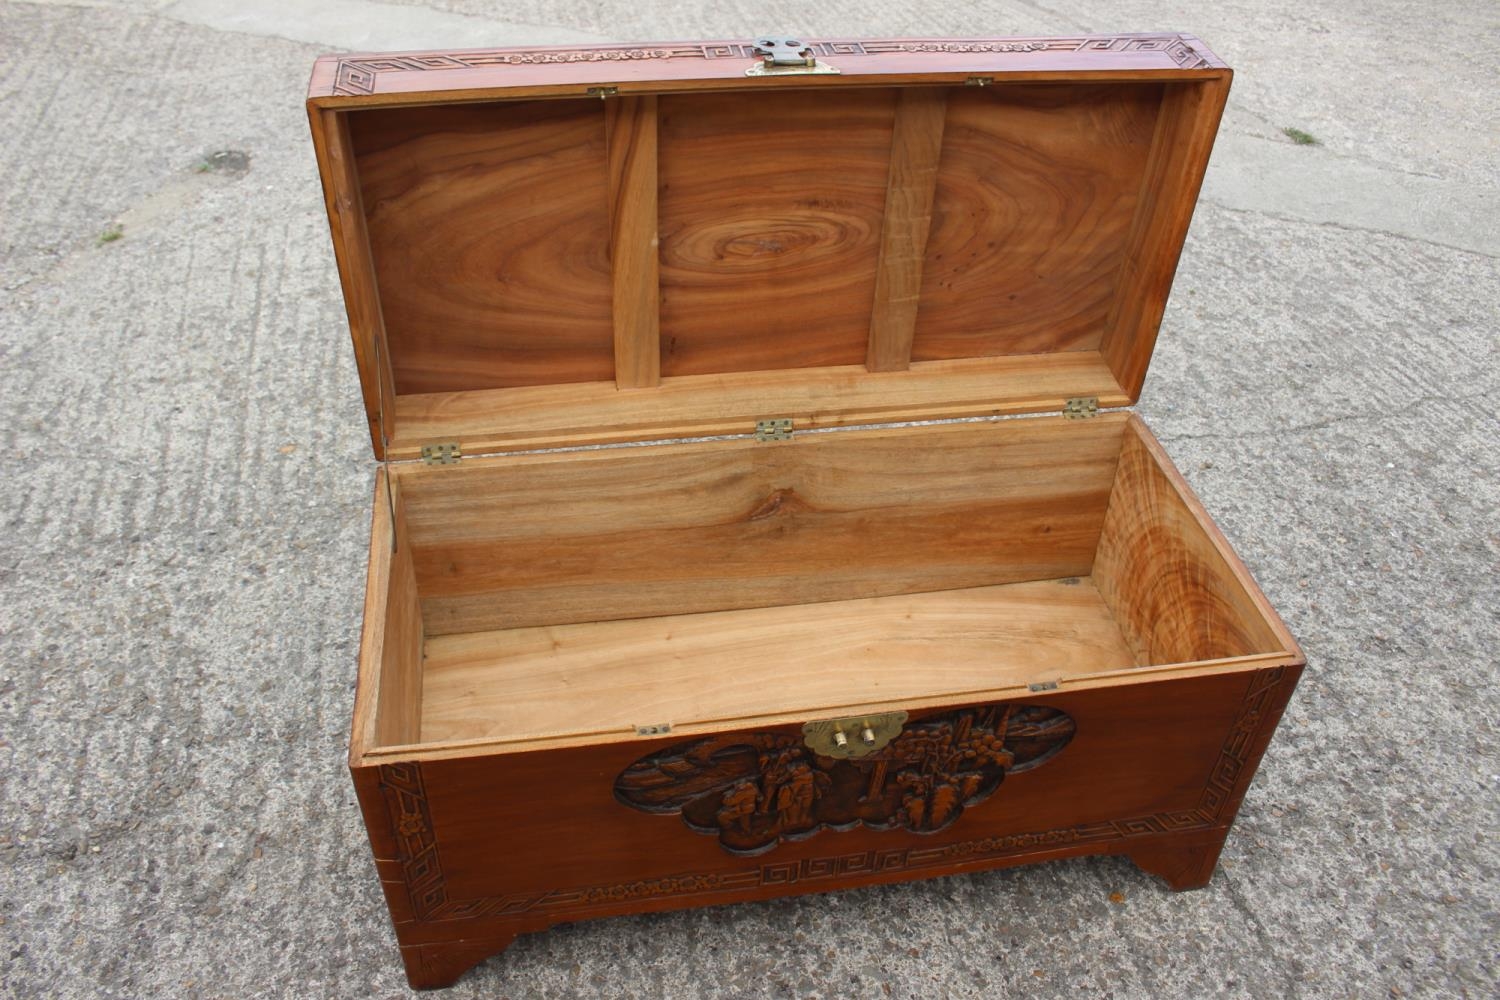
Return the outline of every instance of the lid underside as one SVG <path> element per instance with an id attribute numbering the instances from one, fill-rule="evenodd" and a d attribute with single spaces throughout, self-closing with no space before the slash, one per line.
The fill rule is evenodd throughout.
<path id="1" fill-rule="evenodd" d="M 989 53 L 992 73 L 980 78 L 935 56 L 905 70 L 791 78 L 728 77 L 710 82 L 634 78 L 607 99 L 562 95 L 502 63 L 486 87 L 343 98 L 314 96 L 310 107 L 377 455 L 406 459 L 434 441 L 457 441 L 470 452 L 745 431 L 767 416 L 815 425 L 1057 409 L 1067 397 L 1096 395 L 1105 407 L 1136 400 L 1228 86 L 1228 72 L 1215 62 L 1186 69 L 1138 68 L 1038 69 L 1037 53 L 1012 82 L 1002 53 Z M 516 83 L 510 101 L 498 81 Z"/>

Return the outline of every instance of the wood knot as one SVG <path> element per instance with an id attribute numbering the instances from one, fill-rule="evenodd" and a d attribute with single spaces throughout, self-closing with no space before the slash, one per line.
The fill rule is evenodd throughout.
<path id="1" fill-rule="evenodd" d="M 750 513 L 749 520 L 754 521 L 782 515 L 812 510 L 813 509 L 790 488 L 777 489 Z"/>

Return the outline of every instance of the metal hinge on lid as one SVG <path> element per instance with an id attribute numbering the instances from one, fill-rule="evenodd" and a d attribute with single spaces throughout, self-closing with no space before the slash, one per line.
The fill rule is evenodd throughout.
<path id="1" fill-rule="evenodd" d="M 840 74 L 838 69 L 816 59 L 810 46 L 792 37 L 780 36 L 764 36 L 754 41 L 754 52 L 761 60 L 744 72 L 746 76 L 815 75 Z"/>
<path id="2" fill-rule="evenodd" d="M 636 735 L 645 736 L 663 735 L 671 733 L 672 729 L 672 724 L 668 722 L 652 724 L 639 724 L 635 725 Z"/>
<path id="3" fill-rule="evenodd" d="M 586 94 L 590 97 L 596 97 L 602 99 L 618 95 L 618 86 L 596 86 L 587 88 Z"/>
<path id="4" fill-rule="evenodd" d="M 458 464 L 462 457 L 460 442 L 440 442 L 422 446 L 421 456 L 425 465 L 445 465 Z"/>
<path id="5" fill-rule="evenodd" d="M 758 420 L 755 426 L 755 437 L 757 441 L 780 441 L 789 440 L 793 435 L 793 422 L 791 418 L 775 418 Z"/>
<path id="6" fill-rule="evenodd" d="M 1070 419 L 1084 419 L 1097 416 L 1099 408 L 1097 397 L 1075 397 L 1067 399 L 1062 412 L 1064 416 Z"/>

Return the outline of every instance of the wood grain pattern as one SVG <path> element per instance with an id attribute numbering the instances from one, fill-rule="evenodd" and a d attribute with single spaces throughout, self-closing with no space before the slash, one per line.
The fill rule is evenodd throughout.
<path id="1" fill-rule="evenodd" d="M 1126 249 L 1120 261 L 1115 294 L 1105 325 L 1101 352 L 1132 399 L 1139 396 L 1149 363 L 1229 88 L 1230 78 L 1227 72 L 1215 80 L 1165 85 L 1162 106 Z"/>
<path id="2" fill-rule="evenodd" d="M 1183 891 L 1206 887 L 1211 880 L 1223 845 L 1223 836 L 1219 835 L 1210 843 L 1187 845 L 1157 843 L 1140 847 L 1130 852 L 1129 857 L 1136 866 L 1146 873 L 1160 878 L 1174 891 Z"/>
<path id="3" fill-rule="evenodd" d="M 886 743 L 857 756 L 828 757 L 810 745 L 804 733 L 750 730 L 691 740 L 645 754 L 618 775 L 613 789 L 619 802 L 654 815 L 676 814 L 691 831 L 716 836 L 724 851 L 754 857 L 827 830 L 843 832 L 860 827 L 931 835 L 942 832 L 998 791 L 1007 776 L 1040 767 L 1065 749 L 1077 729 L 1071 717 L 1053 707 L 1006 702 L 927 716 L 917 722 L 905 721 Z M 846 739 L 859 742 L 861 721 L 854 719 Z"/>
<path id="4" fill-rule="evenodd" d="M 937 179 L 947 101 L 946 88 L 912 88 L 901 91 L 896 108 L 885 207 L 866 362 L 871 371 L 900 371 L 909 367 L 921 285 L 921 277 Z"/>
<path id="5" fill-rule="evenodd" d="M 413 553 L 404 520 L 399 482 L 381 469 L 376 476 L 362 634 L 359 656 L 356 698 L 351 740 L 351 760 L 372 747 L 410 743 L 420 739 L 421 679 L 424 635 L 417 583 L 413 569 Z"/>
<path id="6" fill-rule="evenodd" d="M 1095 581 L 1143 664 L 1178 663 L 1297 648 L 1243 567 L 1223 540 L 1138 418 L 1132 417 L 1123 441 L 1118 470 L 1094 566 Z"/>
<path id="7" fill-rule="evenodd" d="M 488 935 L 478 939 L 427 943 L 401 947 L 401 956 L 409 984 L 413 990 L 428 990 L 441 989 L 451 986 L 467 971 L 487 958 L 508 948 L 516 936 L 515 932 Z"/>
<path id="8" fill-rule="evenodd" d="M 610 200 L 615 380 L 619 388 L 653 387 L 660 381 L 658 219 L 657 97 L 620 98 L 606 102 L 605 118 Z"/>
<path id="9" fill-rule="evenodd" d="M 673 742 L 675 737 L 549 753 L 512 753 L 358 768 L 355 781 L 377 774 L 384 797 L 360 796 L 368 821 L 386 825 L 378 840 L 396 845 L 396 856 L 379 867 L 406 882 L 407 898 L 392 906 L 402 947 L 455 944 L 454 953 L 482 954 L 475 942 L 491 939 L 498 951 L 518 932 L 536 931 L 561 921 L 700 906 L 904 880 L 1091 854 L 1137 854 L 1151 865 L 1175 849 L 1201 862 L 1201 848 L 1223 839 L 1299 674 L 1295 668 L 1224 670 L 1211 675 L 1088 691 L 1058 691 L 1024 698 L 1069 714 L 1078 726 L 1068 749 L 1035 773 L 1013 775 L 1006 781 L 1004 806 L 973 810 L 950 832 L 933 837 L 888 830 L 857 829 L 785 843 L 759 859 L 736 858 L 686 828 L 663 832 L 661 818 L 622 807 L 610 793 L 610 782 L 641 753 Z"/>
<path id="10" fill-rule="evenodd" d="M 866 597 L 1080 575 L 1088 573 L 1116 463 L 1121 421 L 1108 418 L 1085 425 L 1059 419 L 803 436 L 773 447 L 745 441 L 516 458 L 474 468 L 402 470 L 426 627 L 430 635 Z"/>
<path id="11" fill-rule="evenodd" d="M 1225 64 L 1192 34 L 1159 33 L 960 39 L 804 39 L 818 58 L 832 61 L 844 69 L 844 77 L 745 78 L 744 69 L 758 61 L 753 41 L 743 38 L 722 41 L 512 48 L 325 56 L 317 61 L 309 86 L 309 102 L 334 107 L 359 107 L 375 102 L 430 102 L 435 94 L 472 100 L 581 94 L 589 84 L 614 84 L 625 94 L 639 90 L 808 89 L 840 85 L 847 78 L 873 78 L 884 84 L 945 77 L 960 85 L 973 73 L 1011 82 L 1046 80 L 1062 74 L 1088 74 L 1090 78 L 1115 80 L 1202 77 L 1221 71 Z"/>
<path id="12" fill-rule="evenodd" d="M 395 388 L 381 300 L 368 235 L 365 208 L 347 116 L 309 106 L 309 117 L 322 180 L 329 222 L 373 449 L 376 459 L 384 459 L 393 430 Z"/>
<path id="13" fill-rule="evenodd" d="M 349 115 L 398 392 L 404 394 L 614 379 L 610 230 L 602 103 L 598 100 L 371 110 Z"/>
<path id="14" fill-rule="evenodd" d="M 1162 90 L 1155 84 L 1095 86 L 967 87 L 951 94 L 931 226 L 922 274 L 921 300 L 912 352 L 915 360 L 1097 349 L 1104 331 L 1153 133 Z"/>
<path id="15" fill-rule="evenodd" d="M 411 984 L 438 987 L 515 936 L 559 921 L 754 899 L 1097 853 L 1124 854 L 1179 888 L 1203 884 L 1303 666 L 1302 653 L 1145 426 L 1125 415 L 809 433 L 852 423 L 1056 410 L 1072 395 L 1120 406 L 1138 395 L 1230 75 L 1194 38 L 1160 35 L 967 42 L 815 42 L 818 58 L 845 63 L 843 76 L 750 80 L 745 42 L 334 57 L 317 65 L 308 106 L 377 456 L 409 459 L 431 441 L 460 440 L 461 466 L 379 471 L 349 763 Z M 909 712 L 906 755 L 844 771 L 799 749 L 802 722 L 894 708 Z M 795 419 L 790 443 L 721 440 L 627 449 L 475 458 L 483 452 L 707 434 L 741 435 L 771 416 Z M 1004 720 L 1018 704 L 1070 725 L 1066 747 L 1037 772 L 1021 765 Z M 759 789 L 698 781 L 728 762 L 721 751 L 755 745 Z M 642 740 L 633 726 L 666 722 L 672 735 Z M 610 100 L 532 100 L 583 97 L 590 85 L 612 88 Z"/>
<path id="16" fill-rule="evenodd" d="M 387 477 L 387 488 L 393 488 L 395 550 L 390 559 L 389 593 L 385 609 L 385 632 L 380 669 L 380 696 L 375 728 L 375 738 L 379 743 L 389 745 L 420 740 L 424 629 L 419 587 L 414 570 L 414 550 L 405 521 L 404 504 L 398 479 Z"/>
<path id="17" fill-rule="evenodd" d="M 662 97 L 659 101 L 662 372 L 665 376 L 855 364 L 864 361 L 896 96 L 894 90 L 832 90 L 811 101 L 806 94 L 761 94 L 749 102 L 734 94 Z"/>
<path id="18" fill-rule="evenodd" d="M 423 803 L 396 801 L 391 820 L 427 807 L 425 823 L 439 855 L 437 878 L 447 899 L 418 899 L 417 917 L 430 920 L 467 899 L 526 894 L 518 913 L 545 911 L 544 898 L 554 891 L 667 878 L 685 873 L 728 876 L 762 869 L 724 852 L 715 840 L 623 804 L 613 794 L 617 777 L 645 754 L 679 744 L 682 737 L 663 737 L 538 754 L 523 752 L 388 765 L 395 793 L 422 797 Z M 1074 721 L 1075 731 L 1066 749 L 1044 766 L 1006 782 L 1004 808 L 974 810 L 946 843 L 1073 829 L 1077 839 L 1107 840 L 1196 829 L 1200 836 L 1228 822 L 1267 721 L 1273 724 L 1293 671 L 1230 669 L 1211 676 L 1123 685 L 1103 690 L 1029 693 L 1016 700 L 1061 711 Z M 792 865 L 871 850 L 912 851 L 904 859 L 910 869 L 919 859 L 942 862 L 945 839 L 867 828 L 826 833 L 781 845 L 759 862 Z M 991 703 L 960 699 L 942 709 L 914 714 L 908 725 Z M 588 911 L 587 901 L 574 897 L 554 909 Z M 800 724 L 770 728 L 770 732 L 797 735 Z M 422 838 L 415 842 L 414 861 L 426 854 Z M 569 831 L 595 831 L 582 844 Z M 726 738 L 764 726 L 727 729 Z M 505 851 L 495 851 L 496 836 L 503 836 Z"/>
<path id="19" fill-rule="evenodd" d="M 751 372 L 667 378 L 650 393 L 618 393 L 613 382 L 405 396 L 396 401 L 395 435 L 389 453 L 394 458 L 418 458 L 422 444 L 444 440 L 461 440 L 466 454 L 751 432 L 758 418 L 789 416 L 801 430 L 890 421 L 969 417 L 1036 411 L 1061 411 L 1067 398 L 1077 395 L 1097 396 L 1101 407 L 1119 406 L 1129 402 L 1096 352 L 1081 352 L 1054 356 L 1026 356 L 922 363 L 905 372 L 870 373 L 861 365 L 774 372 Z"/>
<path id="20" fill-rule="evenodd" d="M 852 601 L 432 637 L 426 643 L 422 728 L 427 741 L 458 741 L 498 736 L 520 739 L 659 723 L 714 722 L 788 712 L 816 718 L 835 713 L 852 699 L 899 702 L 910 697 L 954 695 L 1130 666 L 1134 657 L 1102 600 L 1088 580 L 1039 582 Z"/>
<path id="21" fill-rule="evenodd" d="M 741 420 L 783 415 L 824 424 L 1051 409 L 1070 396 L 1098 395 L 1102 405 L 1135 400 L 1228 80 L 1227 70 L 1198 68 L 1169 77 L 1154 69 L 1107 83 L 1058 71 L 1009 77 L 988 87 L 943 87 L 943 74 L 894 77 L 898 89 L 849 80 L 791 90 L 751 85 L 720 93 L 625 93 L 607 100 L 468 102 L 432 94 L 432 108 L 312 105 L 331 216 L 335 222 L 372 432 L 380 431 L 379 399 L 387 399 L 383 455 L 413 458 L 424 444 L 458 439 L 468 452 L 734 432 Z M 1050 393 L 985 362 L 1045 353 L 1058 359 Z M 391 384 L 380 389 L 371 309 L 382 311 Z M 354 145 L 340 167 L 340 129 Z"/>

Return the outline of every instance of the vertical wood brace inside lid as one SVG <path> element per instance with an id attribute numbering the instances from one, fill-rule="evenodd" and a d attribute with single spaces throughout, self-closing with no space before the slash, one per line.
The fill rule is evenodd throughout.
<path id="1" fill-rule="evenodd" d="M 902 90 L 896 104 L 885 212 L 883 222 L 866 364 L 869 371 L 899 371 L 909 369 L 922 282 L 922 271 L 931 219 L 946 113 L 947 89 L 934 87 Z"/>
<path id="2" fill-rule="evenodd" d="M 613 340 L 617 389 L 656 387 L 660 380 L 660 335 L 658 242 L 657 97 L 651 96 L 611 98 L 605 102 L 605 121 L 611 242 Z"/>

